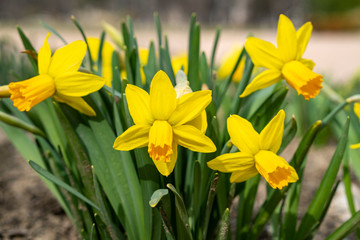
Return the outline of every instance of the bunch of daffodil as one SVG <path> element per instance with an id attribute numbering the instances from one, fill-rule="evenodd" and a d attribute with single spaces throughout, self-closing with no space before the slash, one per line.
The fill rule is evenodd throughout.
<path id="1" fill-rule="evenodd" d="M 286 160 L 276 154 L 281 145 L 284 127 L 285 112 L 281 110 L 268 124 L 261 132 L 260 134 L 255 131 L 251 123 L 245 119 L 237 115 L 231 115 L 227 120 L 228 131 L 232 142 L 241 152 L 224 154 L 212 160 L 207 163 L 210 168 L 216 170 L 223 172 L 232 172 L 230 182 L 243 182 L 260 173 L 270 185 L 273 188 L 281 189 L 290 183 L 298 181 L 298 176 L 294 168 L 287 163 Z"/>
<path id="2" fill-rule="evenodd" d="M 102 59 L 102 76 L 104 77 L 105 81 L 105 85 L 111 87 L 111 83 L 113 75 L 112 70 L 112 56 L 114 49 L 110 42 L 106 41 L 103 42 L 103 43 L 101 55 Z M 95 63 L 98 59 L 98 55 L 100 44 L 100 39 L 93 37 L 89 37 L 85 40 L 87 40 L 88 45 L 92 59 Z M 98 71 L 97 66 L 98 65 L 94 65 L 93 67 L 95 71 Z"/>
<path id="3" fill-rule="evenodd" d="M 125 90 L 126 97 L 128 104 L 130 114 L 135 124 L 129 128 L 115 140 L 113 147 L 118 150 L 127 151 L 137 148 L 148 146 L 148 152 L 158 170 L 162 175 L 167 176 L 173 171 L 177 158 L 177 149 L 178 145 L 182 146 L 196 152 L 213 152 L 217 149 L 214 144 L 202 131 L 201 126 L 196 120 L 211 101 L 212 99 L 210 90 L 206 90 L 188 93 L 183 95 L 177 99 L 177 94 L 168 77 L 164 71 L 159 71 L 152 79 L 150 87 L 150 94 L 135 85 L 128 84 Z"/>
<path id="4" fill-rule="evenodd" d="M 250 56 L 255 66 L 267 68 L 266 70 L 254 78 L 244 91 L 240 97 L 244 97 L 256 91 L 267 87 L 283 79 L 307 100 L 316 97 L 320 91 L 323 80 L 322 76 L 312 71 L 315 64 L 312 60 L 301 58 L 306 48 L 312 32 L 313 27 L 310 22 L 305 23 L 300 29 L 296 30 L 289 18 L 281 14 L 279 18 L 277 34 L 277 49 L 272 43 L 253 37 L 249 37 L 245 44 L 245 49 Z"/>
<path id="5" fill-rule="evenodd" d="M 96 116 L 95 111 L 80 97 L 87 95 L 100 89 L 105 83 L 104 79 L 95 75 L 81 72 L 77 72 L 86 53 L 87 46 L 84 42 L 79 40 L 71 43 L 55 51 L 52 57 L 48 39 L 51 33 L 48 33 L 43 45 L 39 51 L 38 56 L 38 69 L 39 75 L 24 81 L 9 83 L 10 98 L 16 107 L 21 111 L 28 111 L 34 106 L 47 98 L 52 97 L 56 100 L 67 104 L 80 112 L 90 116 Z"/>
<path id="6" fill-rule="evenodd" d="M 226 54 L 222 60 L 217 73 L 218 75 L 217 77 L 220 79 L 224 79 L 230 75 L 237 61 L 242 50 L 242 48 L 236 47 L 234 47 L 230 52 Z M 231 80 L 234 82 L 240 82 L 243 72 L 245 64 L 245 58 L 242 58 L 236 70 L 235 71 Z"/>

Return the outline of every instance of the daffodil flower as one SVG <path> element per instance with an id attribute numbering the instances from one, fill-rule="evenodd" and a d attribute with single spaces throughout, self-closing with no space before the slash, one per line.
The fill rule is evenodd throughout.
<path id="1" fill-rule="evenodd" d="M 175 73 L 176 73 L 183 68 L 183 70 L 185 73 L 186 75 L 188 72 L 188 58 L 187 54 L 182 53 L 182 54 L 177 55 L 171 58 L 171 62 L 174 74 Z"/>
<path id="2" fill-rule="evenodd" d="M 296 31 L 294 26 L 290 20 L 284 15 L 280 15 L 278 24 L 277 39 L 277 49 L 272 43 L 253 37 L 249 37 L 245 44 L 245 48 L 252 60 L 255 66 L 267 68 L 269 70 L 266 70 L 254 78 L 252 82 L 248 85 L 240 97 L 244 97 L 252 93 L 257 90 L 265 88 L 283 79 L 307 100 L 316 97 L 320 91 L 323 80 L 322 76 L 312 71 L 315 64 L 311 60 L 302 58 L 312 32 L 312 24 L 309 22 L 305 23 L 301 28 Z"/>
<path id="3" fill-rule="evenodd" d="M 359 120 L 360 120 L 360 103 L 355 103 L 354 106 L 354 111 Z M 358 143 L 356 144 L 350 145 L 351 150 L 352 149 L 355 149 L 360 148 L 360 143 Z"/>
<path id="4" fill-rule="evenodd" d="M 105 81 L 105 85 L 111 87 L 111 82 L 113 77 L 112 68 L 112 57 L 114 49 L 112 45 L 107 41 L 104 41 L 103 43 L 101 55 L 102 59 L 102 76 L 104 77 Z M 98 60 L 98 56 L 100 44 L 100 39 L 92 37 L 87 37 L 87 42 L 89 47 L 92 60 L 96 62 Z M 94 66 L 94 68 L 97 72 L 97 65 Z"/>
<path id="5" fill-rule="evenodd" d="M 86 44 L 79 40 L 71 43 L 59 49 L 51 57 L 51 52 L 48 40 L 50 34 L 48 34 L 38 54 L 38 65 L 39 75 L 24 81 L 9 83 L 10 98 L 15 106 L 21 111 L 28 111 L 34 106 L 47 98 L 52 97 L 56 100 L 67 104 L 81 112 L 90 116 L 96 116 L 95 111 L 80 97 L 87 95 L 100 89 L 105 83 L 104 79 L 95 75 L 79 72 L 77 71 L 86 53 Z"/>
<path id="6" fill-rule="evenodd" d="M 290 182 L 297 182 L 298 176 L 294 168 L 287 163 L 286 160 L 276 154 L 281 145 L 284 127 L 285 112 L 282 109 L 267 125 L 259 134 L 255 131 L 251 123 L 245 119 L 237 115 L 231 115 L 227 120 L 228 131 L 232 142 L 241 152 L 224 154 L 212 160 L 207 163 L 210 168 L 216 170 L 223 172 L 231 172 L 230 182 L 243 182 L 260 173 L 270 185 L 273 188 L 283 189 Z"/>
<path id="7" fill-rule="evenodd" d="M 186 94 L 177 99 L 175 90 L 165 72 L 159 71 L 153 78 L 150 87 L 150 94 L 135 85 L 128 84 L 125 90 L 125 92 L 130 114 L 135 124 L 129 128 L 116 139 L 113 147 L 118 150 L 127 151 L 137 148 L 148 146 L 148 152 L 158 170 L 162 175 L 167 176 L 173 171 L 177 158 L 177 146 L 180 145 L 196 152 L 212 152 L 216 150 L 214 143 L 198 128 L 190 122 L 198 117 L 206 107 L 212 101 L 211 91 L 199 91 Z"/>
<path id="8" fill-rule="evenodd" d="M 231 73 L 237 61 L 242 50 L 242 49 L 238 47 L 234 47 L 228 54 L 226 54 L 222 61 L 217 73 L 218 75 L 217 77 L 220 79 L 224 79 L 228 77 Z M 235 71 L 231 80 L 234 82 L 240 82 L 242 77 L 245 64 L 245 58 L 242 58 L 236 70 Z"/>

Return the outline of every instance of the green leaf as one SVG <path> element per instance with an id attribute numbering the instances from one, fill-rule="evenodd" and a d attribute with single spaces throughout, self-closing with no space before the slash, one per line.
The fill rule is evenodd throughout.
<path id="1" fill-rule="evenodd" d="M 29 163 L 32 168 L 38 173 L 45 178 L 57 185 L 63 188 L 88 204 L 98 210 L 100 210 L 100 208 L 95 204 L 83 195 L 76 190 L 72 188 L 72 187 L 65 183 L 49 172 L 33 161 L 29 159 Z"/>
<path id="2" fill-rule="evenodd" d="M 360 211 L 358 211 L 348 220 L 344 223 L 331 234 L 325 239 L 330 240 L 338 240 L 343 239 L 351 233 L 357 228 L 360 227 Z"/>
<path id="3" fill-rule="evenodd" d="M 157 190 L 153 193 L 149 202 L 149 205 L 153 208 L 157 206 L 157 205 L 164 196 L 168 195 L 168 189 L 159 189 Z"/>
<path id="4" fill-rule="evenodd" d="M 7 124 L 24 130 L 34 134 L 45 138 L 46 137 L 43 131 L 38 128 L 35 126 L 19 119 L 9 114 L 0 111 L 0 121 L 1 121 Z"/>
<path id="5" fill-rule="evenodd" d="M 335 182 L 338 171 L 340 167 L 347 144 L 349 126 L 350 122 L 349 118 L 348 118 L 344 127 L 343 133 L 341 137 L 338 145 L 332 159 L 326 172 L 325 173 L 323 178 L 312 201 L 311 202 L 306 213 L 301 222 L 296 235 L 296 239 L 302 239 L 308 235 L 311 230 L 320 218 L 325 206 L 326 206 L 326 202 L 329 198 L 331 194 L 331 190 Z"/>
<path id="6" fill-rule="evenodd" d="M 292 140 L 295 136 L 297 131 L 297 125 L 296 121 L 295 116 L 292 116 L 292 117 L 289 121 L 285 123 L 283 137 L 281 146 L 277 154 L 280 154 L 287 146 Z"/>
<path id="7" fill-rule="evenodd" d="M 210 66 L 210 73 L 209 71 L 210 77 L 208 80 L 209 80 L 208 85 L 210 89 L 213 89 L 213 83 L 215 79 L 213 78 L 214 76 L 213 72 L 214 68 L 215 56 L 216 51 L 218 42 L 220 36 L 221 28 L 219 27 L 217 27 L 215 38 L 214 45 L 212 51 Z"/>
<path id="8" fill-rule="evenodd" d="M 189 219 L 185 205 L 182 198 L 175 188 L 172 184 L 167 184 L 167 187 L 174 193 L 175 197 L 175 202 L 178 227 L 177 230 L 178 235 L 178 239 L 193 239 L 192 236 L 189 224 Z"/>
<path id="9" fill-rule="evenodd" d="M 48 30 L 59 38 L 64 44 L 65 45 L 67 45 L 68 44 L 66 40 L 55 30 L 47 24 L 45 22 L 41 21 L 40 22 L 41 26 L 42 25 Z"/>
<path id="10" fill-rule="evenodd" d="M 190 84 L 191 89 L 195 91 L 200 90 L 201 86 L 199 76 L 199 66 L 200 60 L 199 62 L 200 48 L 200 24 L 196 22 L 196 17 L 193 13 L 192 18 L 190 24 L 189 42 L 188 63 L 188 77 Z"/>
<path id="11" fill-rule="evenodd" d="M 203 239 L 206 239 L 210 216 L 212 211 L 213 202 L 216 195 L 217 184 L 219 179 L 219 177 L 218 173 L 215 173 L 213 178 L 211 182 L 211 186 L 210 188 L 208 197 L 206 205 L 205 215 L 203 221 L 202 229 L 203 233 Z"/>
<path id="12" fill-rule="evenodd" d="M 161 70 L 165 71 L 166 73 L 169 77 L 174 87 L 176 84 L 175 79 L 175 75 L 173 71 L 170 54 L 169 51 L 168 43 L 168 39 L 166 35 L 165 36 L 165 49 L 163 46 L 160 50 L 161 58 L 160 67 L 161 65 Z"/>
<path id="13" fill-rule="evenodd" d="M 88 60 L 89 58 L 90 68 L 93 73 L 94 71 L 94 67 L 93 69 L 94 65 L 93 58 L 91 55 L 90 49 L 88 44 L 86 35 L 77 19 L 73 16 L 71 16 L 71 19 L 77 28 L 80 32 L 87 46 Z"/>
<path id="14" fill-rule="evenodd" d="M 219 233 L 217 237 L 218 240 L 224 240 L 228 239 L 228 235 L 230 231 L 230 212 L 228 207 L 224 212 L 224 214 L 223 214 L 220 226 Z"/>
<path id="15" fill-rule="evenodd" d="M 95 192 L 96 197 L 100 208 L 101 209 L 100 214 L 102 218 L 106 224 L 107 229 L 111 237 L 111 239 L 116 240 L 120 240 L 125 239 L 125 237 L 119 229 L 118 227 L 113 221 L 111 217 L 112 210 L 110 206 L 106 205 L 106 200 L 96 176 L 95 172 L 92 165 L 92 173 L 94 182 Z"/>
<path id="16" fill-rule="evenodd" d="M 36 56 L 36 51 L 32 45 L 30 41 L 24 33 L 20 27 L 21 26 L 18 26 L 16 27 L 21 39 L 24 46 L 27 51 L 29 51 Z M 28 58 L 30 62 L 31 63 L 35 73 L 36 74 L 38 73 L 37 60 L 32 57 L 32 56 L 28 54 Z"/>

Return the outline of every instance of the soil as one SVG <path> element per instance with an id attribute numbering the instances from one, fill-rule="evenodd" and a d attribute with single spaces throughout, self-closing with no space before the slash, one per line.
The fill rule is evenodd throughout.
<path id="1" fill-rule="evenodd" d="M 78 234 L 56 200 L 51 194 L 37 174 L 20 155 L 12 145 L 0 131 L 0 154 L 1 152 L 0 168 L 0 240 L 45 240 L 78 239 Z"/>

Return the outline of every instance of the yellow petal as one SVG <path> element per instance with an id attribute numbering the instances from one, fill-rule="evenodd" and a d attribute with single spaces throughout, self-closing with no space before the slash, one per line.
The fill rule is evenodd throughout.
<path id="1" fill-rule="evenodd" d="M 85 42 L 79 40 L 71 43 L 63 47 L 56 50 L 51 60 L 51 62 L 49 68 L 49 72 L 48 72 L 51 76 L 56 77 L 64 73 L 69 72 L 76 72 L 79 68 L 86 53 L 86 49 L 87 49 Z"/>
<path id="2" fill-rule="evenodd" d="M 214 170 L 217 170 L 221 172 L 230 172 L 241 171 L 245 172 L 249 169 L 254 167 L 255 165 L 254 158 L 251 154 L 243 152 L 238 152 L 236 153 L 229 153 L 221 155 L 212 160 L 208 162 L 207 163 L 208 167 Z"/>
<path id="3" fill-rule="evenodd" d="M 55 84 L 57 92 L 64 95 L 78 97 L 87 95 L 98 90 L 104 86 L 105 82 L 104 78 L 91 74 L 79 72 L 69 72 L 59 75 L 55 80 Z"/>
<path id="4" fill-rule="evenodd" d="M 173 130 L 170 124 L 166 121 L 160 120 L 156 120 L 153 124 L 150 129 L 149 135 L 148 152 L 151 158 L 155 161 L 171 162 L 170 161 L 170 157 L 173 152 L 172 148 L 173 142 Z"/>
<path id="5" fill-rule="evenodd" d="M 182 96 L 177 100 L 177 105 L 176 109 L 170 117 L 169 121 L 171 125 L 181 125 L 195 118 L 200 115 L 209 104 L 212 100 L 211 94 L 212 94 L 211 90 L 202 90 L 195 92 L 189 93 Z"/>
<path id="6" fill-rule="evenodd" d="M 250 56 L 255 66 L 259 67 L 280 69 L 278 70 L 280 70 L 284 63 L 280 57 L 280 53 L 279 52 L 272 43 L 253 37 L 248 37 L 245 43 L 245 48 L 247 52 Z"/>
<path id="7" fill-rule="evenodd" d="M 187 54 L 180 54 L 176 56 L 172 58 L 171 57 L 171 62 L 173 69 L 174 74 L 178 74 L 176 73 L 183 68 L 183 72 L 184 71 L 186 75 L 188 71 L 188 58 Z"/>
<path id="8" fill-rule="evenodd" d="M 151 83 L 150 90 L 150 106 L 152 114 L 156 120 L 166 120 L 169 118 L 176 108 L 176 93 L 172 84 L 169 78 L 165 72 L 160 70 L 156 74 L 153 78 Z"/>
<path id="9" fill-rule="evenodd" d="M 294 26 L 289 18 L 282 14 L 281 14 L 279 18 L 277 34 L 277 47 L 284 62 L 295 60 L 297 52 L 297 44 L 296 31 Z"/>
<path id="10" fill-rule="evenodd" d="M 232 173 L 230 178 L 230 182 L 233 183 L 238 183 L 243 182 L 257 175 L 258 173 L 258 172 L 254 165 L 253 167 L 249 168 L 244 171 L 237 171 Z"/>
<path id="11" fill-rule="evenodd" d="M 360 148 L 360 143 L 358 143 L 356 144 L 350 145 L 351 150 L 352 149 L 356 149 Z"/>
<path id="12" fill-rule="evenodd" d="M 150 126 L 144 125 L 133 125 L 124 132 L 119 136 L 116 139 L 113 146 L 114 149 L 122 151 L 128 151 L 133 149 L 138 148 L 144 147 L 148 145 Z"/>
<path id="13" fill-rule="evenodd" d="M 283 136 L 284 126 L 285 112 L 281 109 L 276 116 L 271 120 L 261 132 L 260 135 L 260 149 L 264 150 L 268 150 L 277 153 L 281 145 Z"/>
<path id="14" fill-rule="evenodd" d="M 68 105 L 82 113 L 88 116 L 96 116 L 96 112 L 89 106 L 85 100 L 80 97 L 73 97 L 62 95 L 58 93 L 53 96 L 56 101 L 68 104 Z"/>
<path id="15" fill-rule="evenodd" d="M 200 130 L 201 133 L 205 134 L 208 125 L 207 122 L 207 115 L 205 109 L 199 116 L 188 122 L 183 125 L 191 125 Z"/>
<path id="16" fill-rule="evenodd" d="M 221 64 L 218 70 L 217 75 L 219 79 L 224 79 L 230 75 L 239 57 L 242 50 L 241 48 L 237 47 L 238 48 L 234 48 L 222 59 Z M 234 73 L 233 78 L 232 76 L 232 81 L 236 82 L 240 82 L 242 75 L 245 63 L 245 58 L 242 58 L 237 68 Z"/>
<path id="17" fill-rule="evenodd" d="M 216 147 L 210 138 L 209 138 L 198 130 L 198 129 L 193 126 L 187 125 L 180 125 L 182 126 L 177 126 L 173 127 L 174 138 L 177 144 L 196 152 L 203 152 L 205 153 L 212 152 L 216 151 Z"/>
<path id="18" fill-rule="evenodd" d="M 297 60 L 301 59 L 302 56 L 305 51 L 310 38 L 312 33 L 313 27 L 311 23 L 312 22 L 308 22 L 298 29 L 296 33 L 297 43 L 297 54 L 296 58 Z"/>
<path id="19" fill-rule="evenodd" d="M 10 98 L 13 102 L 15 107 L 17 107 L 19 111 L 28 111 L 34 106 L 44 100 L 52 96 L 55 92 L 55 86 L 53 78 L 46 74 L 42 74 L 34 77 L 27 80 L 17 82 L 13 82 L 9 84 L 9 91 L 11 95 Z"/>
<path id="20" fill-rule="evenodd" d="M 354 112 L 360 121 L 360 103 L 355 103 L 354 106 Z"/>
<path id="21" fill-rule="evenodd" d="M 151 125 L 154 121 L 154 119 L 151 113 L 150 106 L 150 97 L 148 93 L 142 89 L 136 86 L 131 84 L 127 84 L 125 91 L 127 101 L 130 114 L 135 124 L 147 125 Z"/>
<path id="22" fill-rule="evenodd" d="M 48 33 L 44 41 L 43 45 L 40 49 L 38 55 L 38 66 L 39 74 L 47 74 L 48 72 L 49 67 L 51 59 L 51 50 L 48 41 L 49 36 L 50 38 L 50 33 Z"/>
<path id="23" fill-rule="evenodd" d="M 274 84 L 282 79 L 282 75 L 280 71 L 276 69 L 268 69 L 270 70 L 266 70 L 255 77 L 251 82 L 245 89 L 243 93 L 239 96 L 241 97 L 245 97 L 254 92 L 261 89 L 265 88 Z"/>
<path id="24" fill-rule="evenodd" d="M 297 60 L 306 66 L 308 68 L 312 70 L 314 68 L 315 64 L 312 60 L 308 59 L 300 58 L 302 59 Z"/>
<path id="25" fill-rule="evenodd" d="M 320 75 L 312 71 L 299 61 L 292 61 L 285 64 L 282 70 L 282 73 L 288 84 L 294 88 L 298 93 L 298 94 L 302 94 L 305 99 L 308 100 L 311 98 L 315 98 L 319 93 L 322 87 L 321 84 L 323 81 L 323 77 Z"/>
<path id="26" fill-rule="evenodd" d="M 112 45 L 107 41 L 105 41 L 104 40 L 101 54 L 102 60 L 102 76 L 105 78 L 107 86 L 111 87 L 112 75 L 112 56 L 114 49 Z M 87 37 L 87 41 L 90 51 L 92 59 L 96 62 L 98 59 L 99 50 L 100 44 L 100 39 L 92 37 Z"/>
<path id="27" fill-rule="evenodd" d="M 227 126 L 231 141 L 241 152 L 245 152 L 254 155 L 259 151 L 259 135 L 254 129 L 251 123 L 247 120 L 237 115 L 231 115 L 227 120 Z"/>
<path id="28" fill-rule="evenodd" d="M 177 144 L 174 142 L 172 146 L 173 152 L 170 157 L 170 161 L 168 162 L 153 160 L 154 163 L 157 169 L 162 175 L 166 176 L 166 177 L 172 173 L 176 163 L 177 157 Z"/>
<path id="29" fill-rule="evenodd" d="M 146 48 L 141 48 L 140 46 L 139 50 L 139 54 L 140 62 L 141 65 L 147 65 L 149 53 L 149 50 Z"/>
<path id="30" fill-rule="evenodd" d="M 287 163 L 283 158 L 270 151 L 260 150 L 255 156 L 255 166 L 258 171 L 262 175 L 272 188 L 276 188 L 281 189 L 286 186 L 291 182 L 295 182 L 298 180 L 298 176 L 294 168 Z"/>

